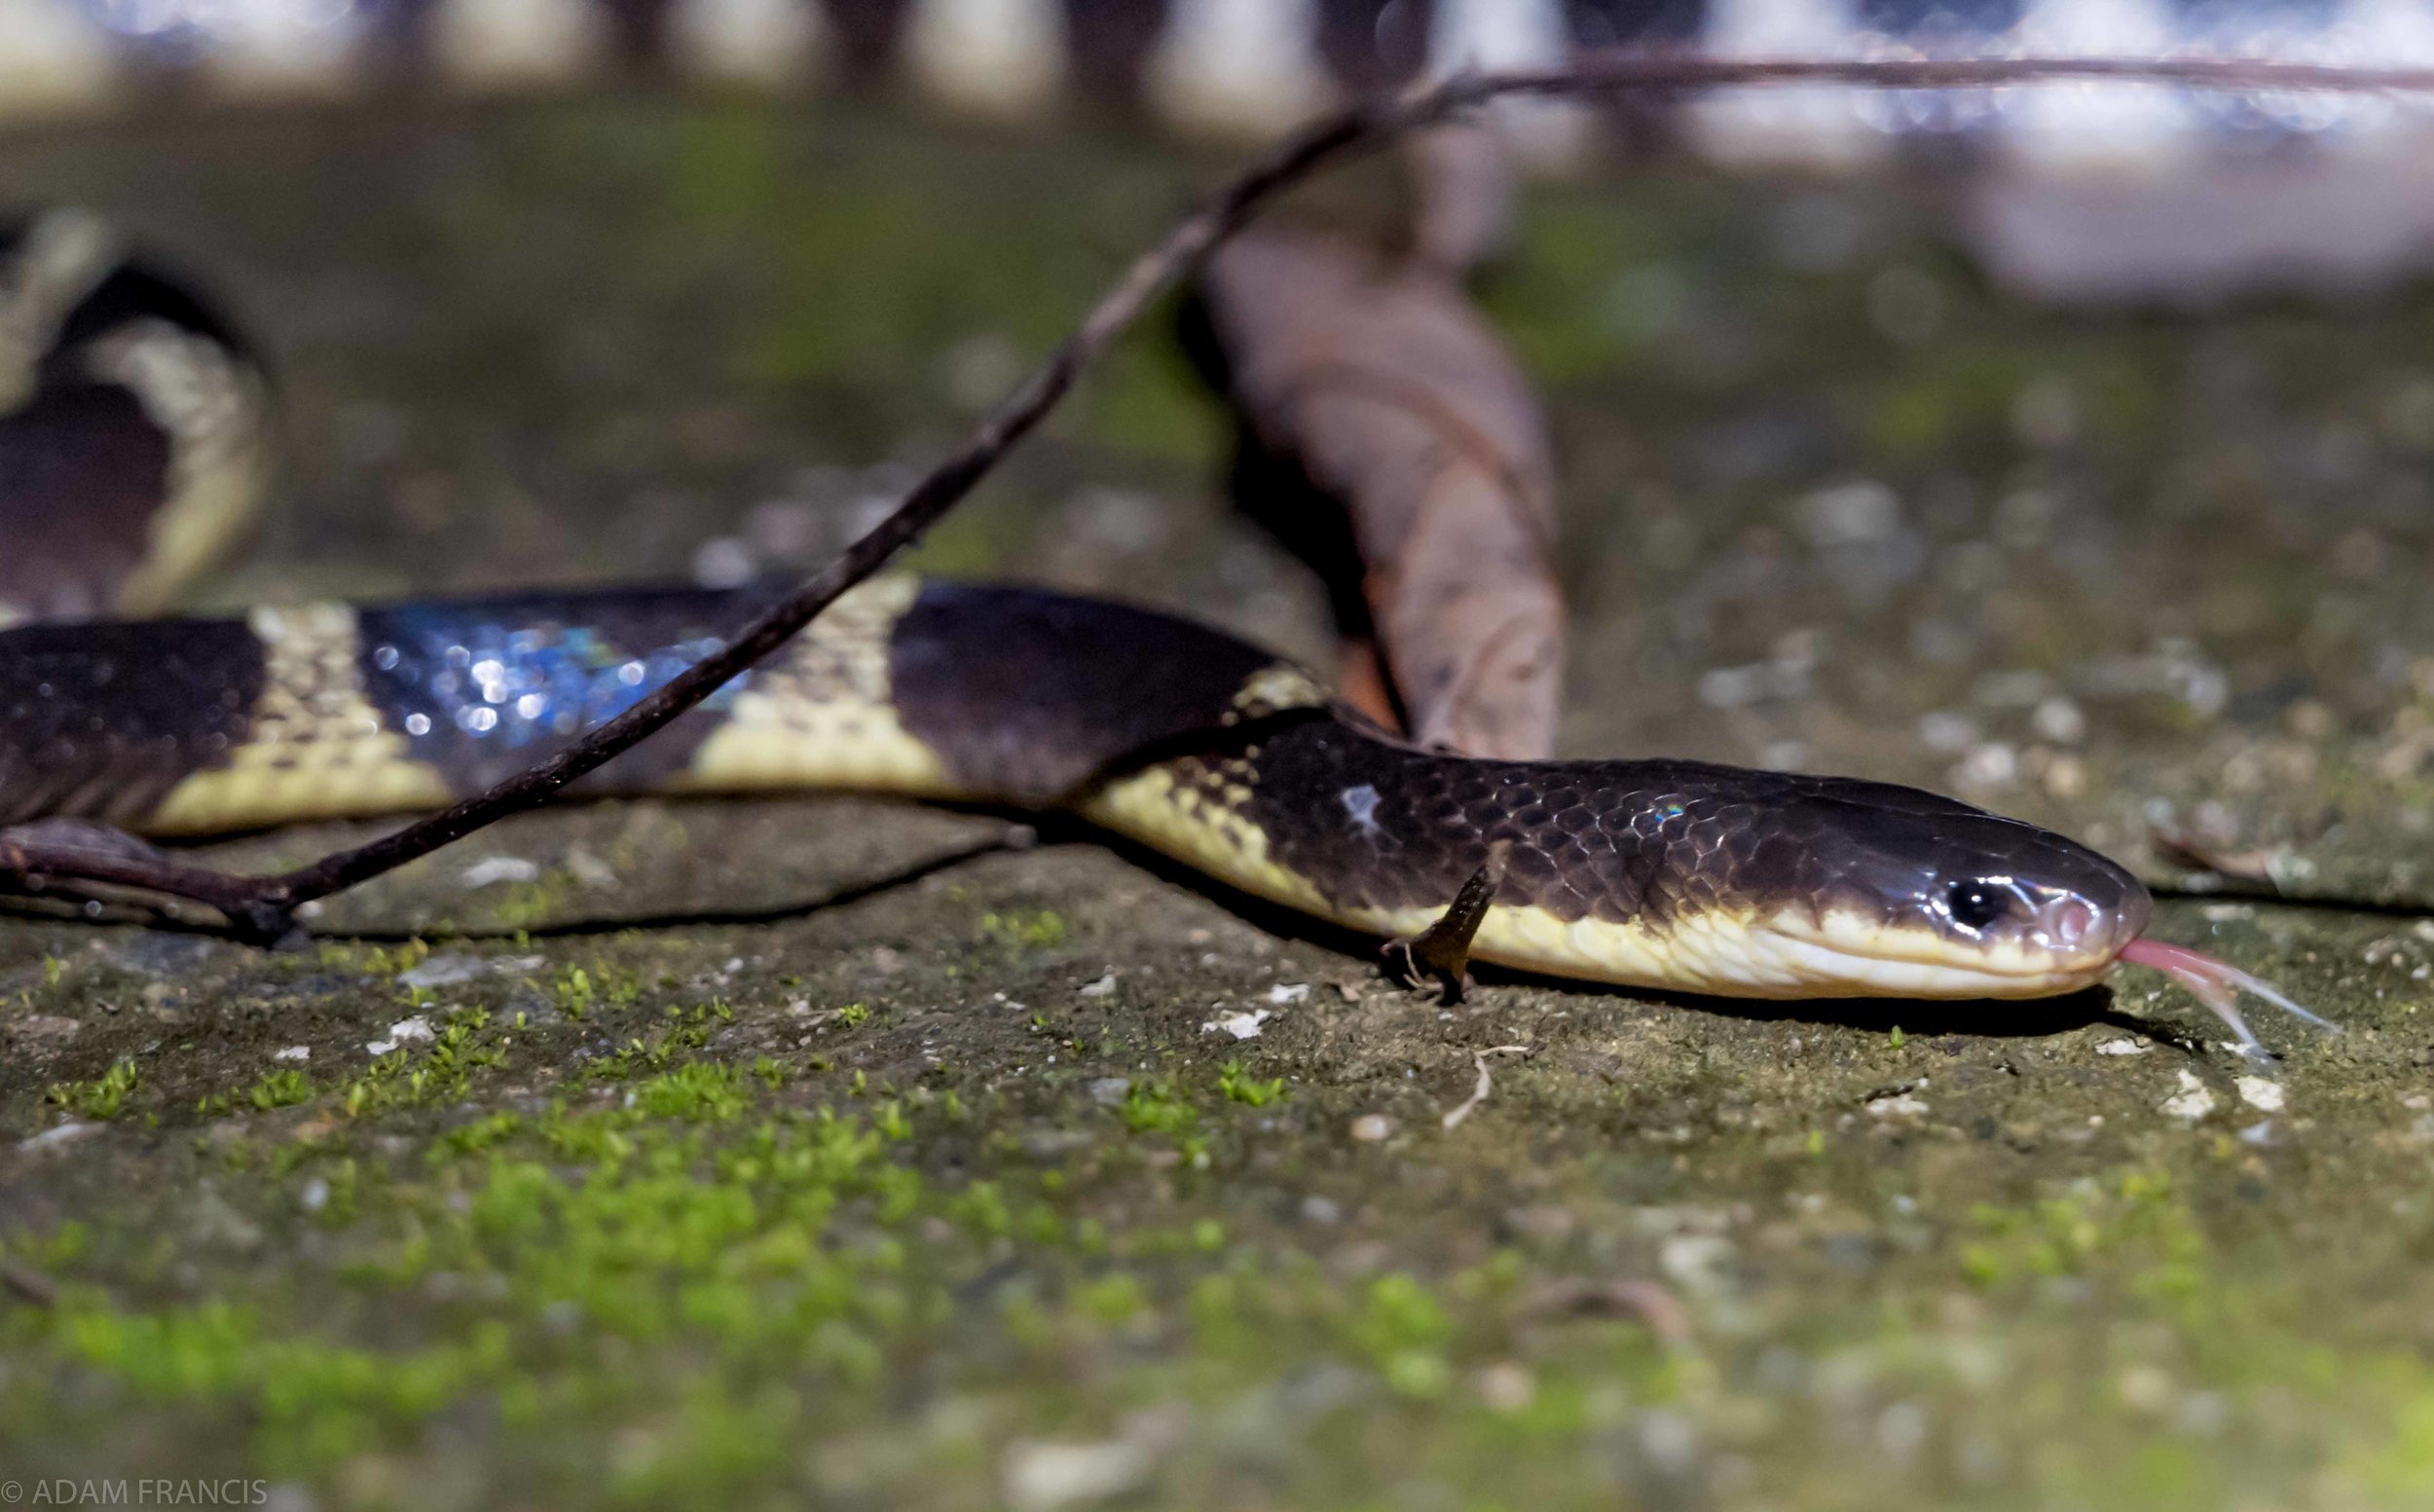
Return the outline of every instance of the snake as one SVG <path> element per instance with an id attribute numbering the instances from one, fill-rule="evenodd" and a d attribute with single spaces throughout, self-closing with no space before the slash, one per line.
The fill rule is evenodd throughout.
<path id="1" fill-rule="evenodd" d="M 1414 745 L 1350 709 L 1305 669 L 1228 633 L 1145 608 L 1034 587 L 891 575 L 859 584 L 776 653 L 574 786 L 569 795 L 862 792 L 1074 815 L 1218 883 L 1330 924 L 1387 938 L 1456 996 L 1475 960 L 1568 980 L 1747 998 L 2027 999 L 2082 991 L 2127 960 L 2168 970 L 2253 1045 L 2231 1000 L 2234 988 L 2313 1015 L 2231 966 L 2145 938 L 2155 901 L 2131 871 L 2076 840 L 1954 799 L 1888 783 L 1667 759 L 1497 760 Z M 0 239 L 0 609 L 23 621 L 0 632 L 0 829 L 61 821 L 166 840 L 439 808 L 565 748 L 722 645 L 780 590 L 634 587 L 373 606 L 281 605 L 228 618 L 144 617 L 241 531 L 261 493 L 268 385 L 241 341 L 175 277 L 129 258 L 96 224 L 47 216 Z M 117 552 L 69 549 L 106 528 L 136 539 Z"/>

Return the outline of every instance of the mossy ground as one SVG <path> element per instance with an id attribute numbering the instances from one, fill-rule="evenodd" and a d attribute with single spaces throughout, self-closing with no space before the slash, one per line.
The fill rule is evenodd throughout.
<path id="1" fill-rule="evenodd" d="M 2379 911 L 2236 899 L 2169 902 L 2157 933 L 2223 952 L 2349 1026 L 2337 1040 L 2271 1023 L 2278 1069 L 2226 1055 L 2211 1021 L 2151 982 L 2046 1005 L 1732 1007 L 1494 980 L 1455 1010 L 1388 989 L 1356 952 L 1064 830 L 850 799 L 607 806 L 517 821 L 325 911 L 319 949 L 273 955 L 185 936 L 26 920 L 0 935 L 0 1479 L 265 1476 L 292 1505 L 1175 1506 L 2409 1507 L 2434 1501 L 2434 1117 L 2424 846 L 2434 631 L 2423 603 L 2434 301 L 2129 320 L 2025 312 L 1997 300 L 1929 234 L 1928 192 L 1736 186 L 1680 173 L 1536 194 L 1488 304 L 1548 390 L 1564 463 L 1578 633 L 1570 746 L 1828 766 L 1953 786 L 2141 858 L 2151 823 L 2263 857 L 2293 893 L 2377 899 Z M 612 98 L 473 113 L 174 122 L 0 143 L 15 193 L 100 203 L 225 285 L 286 374 L 297 461 L 261 552 L 211 600 L 687 574 L 702 543 L 781 567 L 820 554 L 1065 321 L 1211 166 L 1097 134 L 990 135 L 875 117 Z M 1155 597 L 1317 654 L 1321 599 L 1221 498 L 1227 432 L 1167 340 L 1148 332 L 925 549 L 932 563 Z M 1938 314 L 1898 342 L 1869 320 L 1889 272 Z M 225 847 L 233 864 L 303 857 L 352 831 L 316 829 Z"/>

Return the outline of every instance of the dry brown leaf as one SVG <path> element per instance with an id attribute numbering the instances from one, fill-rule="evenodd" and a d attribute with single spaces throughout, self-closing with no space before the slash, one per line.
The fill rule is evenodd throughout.
<path id="1" fill-rule="evenodd" d="M 1478 756 L 1533 758 L 1551 754 L 1561 697 L 1565 615 L 1553 570 L 1553 468 L 1540 413 L 1521 371 L 1456 284 L 1430 268 L 1386 264 L 1314 234 L 1268 233 L 1241 236 L 1212 259 L 1202 295 L 1232 394 L 1253 444 L 1264 454 L 1292 461 L 1319 498 L 1290 501 L 1294 509 L 1338 506 L 1348 519 L 1368 617 L 1413 739 Z M 1271 497 L 1252 503 L 1273 520 L 1286 502 Z"/>
<path id="2" fill-rule="evenodd" d="M 1518 172 L 1503 134 L 1492 121 L 1457 121 L 1408 134 L 1398 145 L 1412 198 L 1408 235 L 1410 261 L 1457 279 L 1500 254 L 1511 237 L 1518 188 Z"/>
<path id="3" fill-rule="evenodd" d="M 1663 1344 L 1676 1347 L 1688 1342 L 1694 1333 L 1688 1310 L 1671 1291 L 1656 1281 L 1637 1278 L 1599 1280 L 1583 1277 L 1564 1277 L 1541 1282 L 1523 1294 L 1516 1309 L 1523 1321 L 1585 1314 L 1638 1318 Z"/>
<path id="4" fill-rule="evenodd" d="M 2263 849 L 2235 852 L 2223 849 L 2200 836 L 2185 831 L 2157 828 L 2150 831 L 2151 842 L 2157 855 L 2168 864 L 2187 871 L 2206 874 L 2236 882 L 2274 885 L 2273 862 L 2277 859 L 2274 850 Z"/>

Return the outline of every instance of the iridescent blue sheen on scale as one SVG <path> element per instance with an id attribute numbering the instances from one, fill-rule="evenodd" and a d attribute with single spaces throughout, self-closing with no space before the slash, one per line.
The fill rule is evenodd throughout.
<path id="1" fill-rule="evenodd" d="M 625 711 L 723 644 L 725 635 L 753 613 L 756 595 L 679 591 L 640 596 L 608 616 L 572 612 L 571 602 L 535 599 L 450 606 L 411 606 L 366 612 L 361 621 L 362 669 L 368 693 L 394 728 L 407 734 L 418 756 L 439 761 L 447 771 L 478 771 L 480 781 L 494 781 Z M 752 677 L 748 672 L 732 681 L 680 724 L 698 724 L 724 711 Z M 691 742 L 673 730 L 675 747 L 689 750 Z"/>

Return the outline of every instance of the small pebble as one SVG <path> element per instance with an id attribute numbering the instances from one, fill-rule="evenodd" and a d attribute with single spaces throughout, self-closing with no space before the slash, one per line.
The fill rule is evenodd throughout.
<path id="1" fill-rule="evenodd" d="M 2152 1365 L 2137 1365 L 2124 1370 L 2118 1381 L 2117 1391 L 2123 1405 L 2135 1412 L 2150 1416 L 2160 1416 L 2173 1404 L 2176 1394 L 2171 1378 L 2163 1371 Z"/>
<path id="2" fill-rule="evenodd" d="M 2031 726 L 2041 738 L 2062 745 L 2075 745 L 2084 737 L 2086 730 L 2085 717 L 2076 703 L 2069 698 L 2057 696 L 2045 699 L 2037 705 L 2031 717 Z"/>
<path id="3" fill-rule="evenodd" d="M 751 546 L 738 537 L 722 536 L 706 541 L 696 550 L 692 566 L 694 582 L 701 587 L 719 589 L 738 587 L 752 580 L 758 572 L 758 563 Z"/>
<path id="4" fill-rule="evenodd" d="M 1535 1375 L 1524 1364 L 1507 1361 L 1493 1364 L 1481 1370 L 1476 1379 L 1476 1387 L 1482 1404 L 1492 1411 L 1505 1413 L 1522 1411 L 1535 1402 Z"/>
<path id="5" fill-rule="evenodd" d="M 1004 1500 L 1017 1512 L 1053 1512 L 1060 1508 L 1105 1501 L 1140 1488 L 1156 1469 L 1156 1456 L 1150 1447 L 1121 1440 L 1088 1443 L 1018 1441 L 1008 1448 L 1004 1464 Z"/>
<path id="6" fill-rule="evenodd" d="M 1900 527 L 1900 502 L 1898 495 L 1886 484 L 1873 480 L 1862 480 L 1817 490 L 1799 500 L 1798 509 L 1802 531 L 1817 546 L 1865 545 L 1881 540 Z"/>
<path id="7" fill-rule="evenodd" d="M 1939 710 L 1921 717 L 1917 728 L 1919 743 L 1931 751 L 1945 755 L 1958 755 L 1970 749 L 1979 738 L 1979 728 L 1975 721 L 1966 715 Z"/>
<path id="8" fill-rule="evenodd" d="M 1383 1115 L 1370 1114 L 1361 1116 L 1352 1121 L 1349 1130 L 1352 1139 L 1363 1142 L 1382 1142 L 1393 1133 L 1394 1125 L 1392 1120 Z"/>
<path id="9" fill-rule="evenodd" d="M 2016 780 L 2019 766 L 2017 752 L 2010 745 L 2001 742 L 1992 742 L 1972 748 L 1968 754 L 1953 769 L 1953 779 L 1963 788 L 1983 789 L 2007 787 Z"/>

